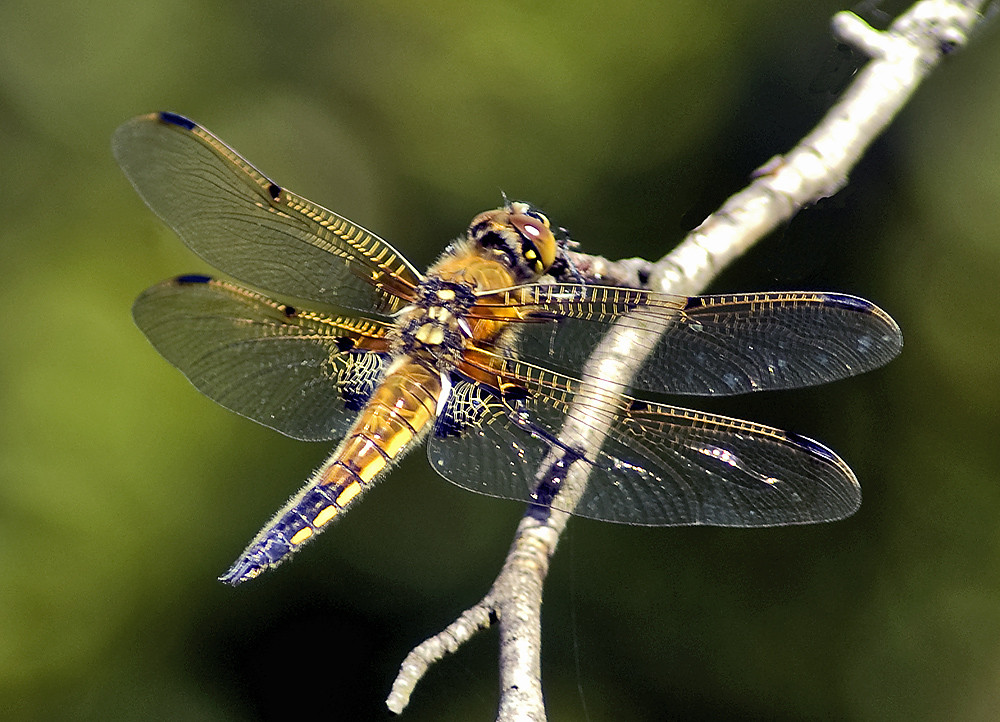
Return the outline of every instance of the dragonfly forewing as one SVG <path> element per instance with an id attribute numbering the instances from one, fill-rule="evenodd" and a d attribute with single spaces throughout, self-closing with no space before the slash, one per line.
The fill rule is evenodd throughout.
<path id="1" fill-rule="evenodd" d="M 635 330 L 635 348 L 628 353 L 646 358 L 629 384 L 633 389 L 664 394 L 728 395 L 759 391 L 799 388 L 838 380 L 882 366 L 898 354 L 902 345 L 902 334 L 893 319 L 881 309 L 866 300 L 838 293 L 784 292 L 686 297 L 613 287 L 553 284 L 530 286 L 490 295 L 483 305 L 497 304 L 534 323 L 524 323 L 517 342 L 517 355 L 529 361 L 554 366 L 571 375 L 580 374 L 604 335 L 614 328 Z"/>
<path id="2" fill-rule="evenodd" d="M 349 220 L 278 186 L 208 131 L 182 117 L 167 112 L 134 118 L 118 128 L 113 137 L 113 153 L 131 182 L 152 210 L 179 234 L 186 244 L 215 268 L 253 286 L 282 295 L 387 314 L 396 311 L 410 299 L 422 275 L 387 242 Z"/>

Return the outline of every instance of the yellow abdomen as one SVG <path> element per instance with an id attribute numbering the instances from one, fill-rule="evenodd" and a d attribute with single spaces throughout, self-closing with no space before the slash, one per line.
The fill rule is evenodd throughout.
<path id="1" fill-rule="evenodd" d="M 438 399 L 442 391 L 440 374 L 422 362 L 405 358 L 396 363 L 376 390 L 343 440 L 328 460 L 310 478 L 304 488 L 289 501 L 261 531 L 222 579 L 233 584 L 255 577 L 268 568 L 275 566 L 343 512 L 384 470 L 426 432 L 434 417 Z"/>
<path id="2" fill-rule="evenodd" d="M 304 488 L 290 500 L 261 531 L 222 579 L 233 584 L 249 579 L 278 564 L 338 516 L 430 429 L 443 392 L 442 375 L 450 373 L 450 365 L 460 360 L 466 341 L 459 341 L 456 348 L 446 351 L 442 342 L 449 334 L 434 331 L 447 325 L 453 338 L 468 339 L 458 332 L 459 320 L 444 305 L 415 308 L 398 320 L 399 328 L 415 319 L 414 348 L 398 349 L 382 380 L 333 454 L 310 478 Z M 511 287 L 515 278 L 499 259 L 468 245 L 460 245 L 429 269 L 428 278 L 463 285 L 479 292 Z M 472 342 L 493 343 L 503 334 L 508 324 L 501 309 L 487 317 L 467 320 Z M 457 293 L 446 284 L 434 294 L 435 303 L 447 304 Z"/>

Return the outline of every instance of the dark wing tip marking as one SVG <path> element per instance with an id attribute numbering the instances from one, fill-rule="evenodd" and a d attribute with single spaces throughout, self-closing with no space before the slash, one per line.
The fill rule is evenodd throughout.
<path id="1" fill-rule="evenodd" d="M 267 190 L 269 195 L 273 201 L 279 201 L 282 189 L 282 188 L 273 182 L 269 184 Z"/>
<path id="2" fill-rule="evenodd" d="M 192 130 L 197 127 L 197 124 L 181 115 L 170 112 L 162 112 L 158 114 L 159 120 L 164 123 L 178 126 L 186 130 Z"/>
<path id="3" fill-rule="evenodd" d="M 839 457 L 832 451 L 826 447 L 810 438 L 791 432 L 784 432 L 787 440 L 814 456 L 835 464 L 841 463 Z"/>
<path id="4" fill-rule="evenodd" d="M 872 342 L 876 343 L 884 354 L 885 362 L 892 358 L 901 351 L 903 344 L 902 333 L 897 323 L 884 311 L 875 304 L 865 299 L 847 294 L 825 293 L 821 297 L 824 304 L 828 306 L 868 315 L 879 320 L 881 324 L 882 335 L 873 339 L 866 337 L 859 337 L 859 342 L 862 346 L 861 350 L 867 352 Z"/>
<path id="5" fill-rule="evenodd" d="M 174 279 L 174 282 L 179 285 L 186 285 L 205 284 L 210 282 L 214 279 L 208 276 L 200 274 L 188 274 L 179 276 Z"/>
<path id="6" fill-rule="evenodd" d="M 856 311 L 869 313 L 874 311 L 878 306 L 862 298 L 846 294 L 826 293 L 821 296 L 824 304 Z"/>

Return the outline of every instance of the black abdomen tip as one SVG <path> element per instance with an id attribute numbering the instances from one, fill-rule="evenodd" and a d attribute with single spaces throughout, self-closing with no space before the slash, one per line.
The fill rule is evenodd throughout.
<path id="1" fill-rule="evenodd" d="M 264 568 L 246 559 L 242 559 L 235 564 L 223 575 L 217 579 L 234 587 L 258 576 Z"/>

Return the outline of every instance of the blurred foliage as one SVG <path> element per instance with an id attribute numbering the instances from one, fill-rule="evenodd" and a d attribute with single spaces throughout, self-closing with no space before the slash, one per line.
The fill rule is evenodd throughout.
<path id="1" fill-rule="evenodd" d="M 752 169 L 791 146 L 834 101 L 858 62 L 832 42 L 827 25 L 837 3 L 766 0 L 717 6 L 693 1 L 422 3 L 82 3 L 9 0 L 0 5 L 0 154 L 5 200 L 0 235 L 3 305 L 0 366 L 0 708 L 9 719 L 273 719 L 317 713 L 338 719 L 386 719 L 382 702 L 402 656 L 484 593 L 501 562 L 520 509 L 441 484 L 416 452 L 351 514 L 288 566 L 234 591 L 213 581 L 327 450 L 290 441 L 216 408 L 155 354 L 129 320 L 130 302 L 147 284 L 204 267 L 139 201 L 110 158 L 109 136 L 117 124 L 138 113 L 169 108 L 202 122 L 279 182 L 378 231 L 423 265 L 480 210 L 498 205 L 501 191 L 537 202 L 595 254 L 659 256 L 743 183 Z M 997 472 L 1000 330 L 995 311 L 1000 260 L 1000 41 L 994 24 L 934 75 L 837 196 L 808 209 L 719 278 L 715 290 L 826 288 L 868 296 L 895 315 L 907 338 L 903 356 L 884 370 L 827 388 L 726 402 L 724 412 L 799 430 L 832 445 L 854 466 L 867 496 L 859 514 L 840 524 L 772 530 L 644 529 L 575 522 L 554 562 L 545 607 L 544 681 L 552 719 L 653 720 L 672 718 L 984 719 L 1000 702 L 1000 485 Z M 487 632 L 434 670 L 418 689 L 405 720 L 491 719 L 497 702 L 495 634 Z"/>

